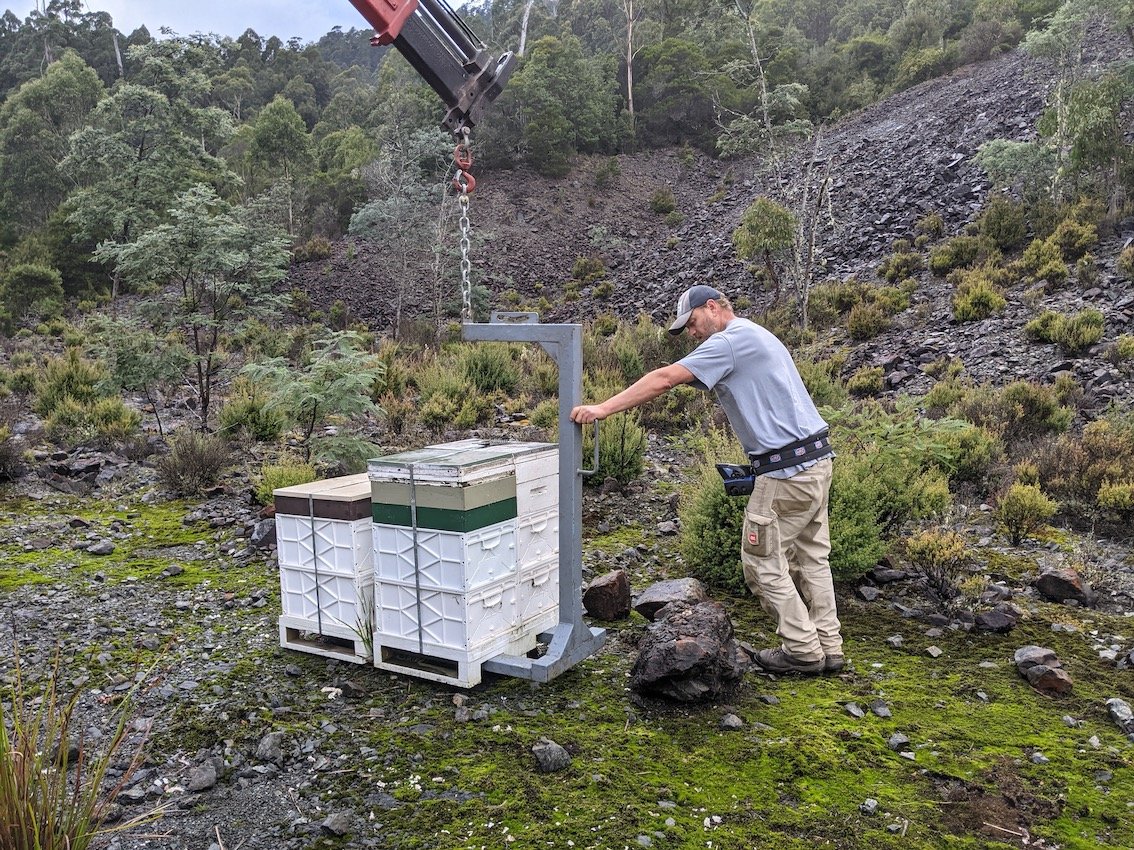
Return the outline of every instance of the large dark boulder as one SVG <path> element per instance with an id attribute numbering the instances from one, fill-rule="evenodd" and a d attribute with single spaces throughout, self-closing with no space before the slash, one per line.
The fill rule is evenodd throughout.
<path id="1" fill-rule="evenodd" d="M 647 695 L 664 697 L 682 702 L 692 702 L 716 699 L 730 690 L 742 677 L 751 664 L 751 659 L 735 640 L 731 621 L 723 606 L 716 602 L 704 601 L 689 605 L 676 602 L 665 609 L 661 617 L 649 626 L 639 645 L 639 655 L 631 671 L 630 686 L 634 691 Z"/>
<path id="2" fill-rule="evenodd" d="M 629 615 L 631 608 L 630 583 L 625 570 L 617 569 L 595 579 L 585 589 L 582 600 L 584 608 L 589 615 L 598 619 L 609 621 L 623 618 Z"/>
<path id="3" fill-rule="evenodd" d="M 658 582 L 648 587 L 634 602 L 634 610 L 650 620 L 654 620 L 660 610 L 668 605 L 676 603 L 691 605 L 708 599 L 707 593 L 702 583 L 695 578 L 683 578 Z"/>

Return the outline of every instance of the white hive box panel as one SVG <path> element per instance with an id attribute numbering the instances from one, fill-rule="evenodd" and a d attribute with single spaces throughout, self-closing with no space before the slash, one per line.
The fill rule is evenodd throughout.
<path id="1" fill-rule="evenodd" d="M 370 577 L 373 552 L 372 523 L 368 518 L 352 521 L 283 514 L 276 514 L 276 525 L 278 558 L 281 570 L 291 568 L 310 570 L 317 568 L 321 571 L 343 575 L 365 574 Z"/>
<path id="2" fill-rule="evenodd" d="M 534 634 L 551 629 L 559 622 L 559 564 L 557 559 L 521 568 L 517 580 L 517 610 L 520 632 L 527 634 Z"/>
<path id="3" fill-rule="evenodd" d="M 466 533 L 407 528 L 402 526 L 375 524 L 372 530 L 374 553 L 374 574 L 376 582 L 419 585 L 426 590 L 441 589 L 453 592 L 467 592 L 489 584 L 496 584 L 515 575 L 516 567 L 516 520 L 509 520 Z"/>
<path id="4" fill-rule="evenodd" d="M 516 522 L 517 531 L 516 558 L 518 566 L 521 570 L 527 566 L 546 562 L 553 559 L 557 561 L 559 552 L 559 517 L 558 506 L 540 512 L 522 516 Z"/>
<path id="5" fill-rule="evenodd" d="M 455 593 L 438 590 L 420 589 L 412 585 L 382 583 L 375 586 L 376 624 L 375 643 L 409 649 L 420 648 L 425 654 L 442 654 L 457 658 L 473 658 L 512 642 L 517 619 L 516 590 L 514 580 L 496 585 L 491 585 L 470 593 Z"/>

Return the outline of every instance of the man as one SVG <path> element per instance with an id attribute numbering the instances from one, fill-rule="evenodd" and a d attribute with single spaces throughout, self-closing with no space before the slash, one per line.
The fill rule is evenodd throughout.
<path id="1" fill-rule="evenodd" d="M 758 651 L 756 661 L 767 672 L 812 674 L 841 671 L 844 660 L 829 560 L 828 496 L 831 479 L 833 453 L 826 438 L 827 424 L 822 420 L 786 348 L 772 333 L 748 320 L 736 316 L 728 299 L 709 285 L 695 285 L 684 292 L 678 300 L 676 320 L 668 330 L 675 335 L 685 330 L 702 344 L 678 362 L 655 370 L 601 404 L 575 406 L 570 417 L 578 424 L 588 424 L 645 403 L 682 383 L 715 392 L 756 473 L 756 482 L 746 508 L 741 549 L 745 582 L 777 625 L 781 646 Z"/>

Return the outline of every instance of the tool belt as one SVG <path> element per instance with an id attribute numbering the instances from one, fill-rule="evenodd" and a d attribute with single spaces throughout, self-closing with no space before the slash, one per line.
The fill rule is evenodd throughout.
<path id="1" fill-rule="evenodd" d="M 828 431 L 825 430 L 768 453 L 758 455 L 750 452 L 749 457 L 755 476 L 763 475 L 773 471 L 832 456 L 835 452 L 831 449 Z"/>
<path id="2" fill-rule="evenodd" d="M 730 496 L 739 496 L 752 494 L 756 477 L 773 471 L 832 456 L 828 432 L 825 430 L 776 450 L 763 454 L 749 453 L 750 465 L 734 464 L 716 464 L 717 471 L 721 475 L 726 494 Z"/>

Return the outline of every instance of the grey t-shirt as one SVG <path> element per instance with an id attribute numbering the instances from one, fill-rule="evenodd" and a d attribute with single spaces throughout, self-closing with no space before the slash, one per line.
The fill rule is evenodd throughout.
<path id="1" fill-rule="evenodd" d="M 696 388 L 714 391 L 745 451 L 749 453 L 762 454 L 773 451 L 823 430 L 828 426 L 818 412 L 788 351 L 775 335 L 747 319 L 736 318 L 678 362 L 694 375 Z M 802 467 L 790 467 L 770 474 L 776 477 L 790 477 Z"/>

